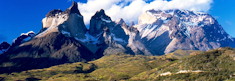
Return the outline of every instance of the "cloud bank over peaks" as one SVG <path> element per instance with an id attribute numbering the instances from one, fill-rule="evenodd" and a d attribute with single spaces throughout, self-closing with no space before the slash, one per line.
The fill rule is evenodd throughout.
<path id="1" fill-rule="evenodd" d="M 88 0 L 87 3 L 84 3 L 78 2 L 78 6 L 80 11 L 84 17 L 84 20 L 86 24 L 89 24 L 90 18 L 96 13 L 94 12 L 101 10 L 99 9 L 103 9 L 107 12 L 105 13 L 113 19 L 111 20 L 114 20 L 122 18 L 127 22 L 133 22 L 131 21 L 137 22 L 138 20 L 139 15 L 141 15 L 144 11 L 152 9 L 158 10 L 158 9 L 162 10 L 173 9 L 182 9 L 187 10 L 198 11 L 207 12 L 211 7 L 212 2 L 213 4 L 213 0 Z"/>

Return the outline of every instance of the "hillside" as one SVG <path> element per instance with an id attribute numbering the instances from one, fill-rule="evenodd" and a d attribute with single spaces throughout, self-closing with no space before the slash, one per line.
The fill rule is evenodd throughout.
<path id="1" fill-rule="evenodd" d="M 214 81 L 235 81 L 235 49 L 229 48 L 218 48 L 220 49 L 210 50 L 205 52 L 193 51 L 189 51 L 179 50 L 175 52 L 161 56 L 154 56 L 130 55 L 119 53 L 105 56 L 97 60 L 88 62 L 80 62 L 68 64 L 64 64 L 55 66 L 49 68 L 30 70 L 17 73 L 3 74 L 0 75 L 0 80 L 6 81 L 19 80 L 34 81 L 41 80 L 46 81 L 44 80 L 51 81 L 92 81 L 113 81 L 117 80 L 138 81 L 143 81 L 147 80 L 154 81 L 173 81 L 171 80 L 180 81 L 193 81 L 197 80 L 199 81 L 203 80 Z"/>

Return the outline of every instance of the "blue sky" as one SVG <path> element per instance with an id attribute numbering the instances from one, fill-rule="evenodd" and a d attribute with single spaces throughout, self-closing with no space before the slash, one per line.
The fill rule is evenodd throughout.
<path id="1" fill-rule="evenodd" d="M 214 0 L 214 4 L 213 2 L 212 7 L 210 11 L 209 12 L 210 14 L 218 20 L 219 24 L 221 24 L 227 33 L 231 35 L 233 37 L 235 37 L 235 7 L 234 3 L 235 5 L 235 0 Z"/>
<path id="2" fill-rule="evenodd" d="M 67 0 L 0 0 L 0 11 L 1 9 L 0 16 L 0 42 L 5 41 L 10 42 L 22 33 L 25 33 L 32 30 L 33 31 L 38 32 L 41 28 L 42 24 L 41 23 L 42 18 L 44 18 L 46 14 L 50 11 L 54 9 L 60 9 L 64 10 L 70 6 L 71 2 Z M 217 18 L 219 22 L 224 28 L 231 36 L 235 37 L 235 5 L 234 7 L 235 1 L 233 0 L 215 0 L 212 4 L 211 8 L 208 12 L 216 18 Z M 73 0 L 75 1 L 84 3 L 87 0 Z"/>

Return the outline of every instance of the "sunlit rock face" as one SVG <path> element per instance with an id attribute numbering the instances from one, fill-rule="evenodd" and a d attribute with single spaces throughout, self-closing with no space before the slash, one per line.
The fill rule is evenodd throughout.
<path id="1" fill-rule="evenodd" d="M 84 23 L 83 18 L 83 17 L 80 12 L 79 13 L 78 7 L 76 2 L 74 2 L 71 7 L 64 11 L 60 10 L 54 10 L 50 11 L 42 21 L 43 26 L 43 30 L 42 28 L 40 35 L 36 36 L 38 37 L 42 37 L 48 34 L 48 33 L 55 32 L 60 32 L 69 37 L 73 37 L 84 38 L 85 34 L 87 31 L 87 30 Z"/>

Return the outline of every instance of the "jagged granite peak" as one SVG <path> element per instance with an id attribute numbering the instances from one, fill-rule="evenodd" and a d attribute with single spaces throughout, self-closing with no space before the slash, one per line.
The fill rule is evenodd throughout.
<path id="1" fill-rule="evenodd" d="M 79 15 L 81 15 L 81 14 L 78 8 L 77 2 L 73 1 L 71 6 L 69 7 L 71 8 L 69 8 L 64 12 L 69 14 L 76 13 Z"/>
<path id="2" fill-rule="evenodd" d="M 99 10 L 101 11 L 97 11 L 96 15 L 100 14 L 100 15 L 105 14 L 105 13 L 104 9 Z M 97 14 L 97 13 L 98 13 L 99 14 Z"/>
<path id="3" fill-rule="evenodd" d="M 126 24 L 124 20 L 121 18 L 117 20 L 114 22 L 117 24 L 123 25 L 121 24 Z"/>
<path id="4" fill-rule="evenodd" d="M 81 39 L 75 38 L 80 41 L 94 53 L 100 57 L 101 57 L 104 55 L 111 54 L 114 52 L 124 52 L 127 50 L 126 47 L 128 40 L 128 36 L 123 29 L 121 24 L 118 24 L 112 21 L 110 17 L 106 15 L 104 10 L 102 8 L 101 10 L 96 12 L 92 17 L 90 21 L 90 25 L 89 32 L 85 34 L 86 38 L 87 39 Z"/>
<path id="5" fill-rule="evenodd" d="M 130 24 L 130 26 L 134 26 L 135 24 L 135 22 L 133 20 Z"/>
<path id="6" fill-rule="evenodd" d="M 52 17 L 56 15 L 57 14 L 72 14 L 77 13 L 75 14 L 81 15 L 81 14 L 78 8 L 77 2 L 73 1 L 71 6 L 67 9 L 64 11 L 63 11 L 59 9 L 55 9 L 49 12 L 46 16 L 47 17 L 53 16 Z"/>
<path id="7" fill-rule="evenodd" d="M 105 14 L 105 12 L 102 8 L 101 10 L 96 12 L 94 16 L 91 17 L 97 19 L 104 18 L 108 20 L 111 20 L 111 18 Z"/>
<path id="8" fill-rule="evenodd" d="M 91 17 L 90 24 L 89 33 L 94 36 L 96 36 L 102 32 L 105 26 L 106 25 L 112 22 L 111 18 L 105 14 L 105 12 L 102 8 L 101 10 L 96 12 L 94 16 Z"/>
<path id="9" fill-rule="evenodd" d="M 215 18 L 208 14 L 199 12 L 195 12 L 186 10 L 180 10 L 177 9 L 173 10 L 151 10 L 147 11 L 140 16 L 138 25 L 133 26 L 140 32 L 139 36 L 141 37 L 140 40 L 142 44 L 143 45 L 144 45 L 146 50 L 147 50 L 152 54 L 163 54 L 172 52 L 178 49 L 189 50 L 201 50 L 203 51 L 211 49 L 215 49 L 221 47 L 227 47 L 225 46 L 235 47 L 235 43 L 232 37 L 227 34 L 223 29 L 221 25 L 219 25 Z"/>
<path id="10" fill-rule="evenodd" d="M 69 37 L 75 37 L 82 38 L 86 37 L 84 36 L 87 31 L 87 30 L 84 23 L 83 18 L 83 17 L 80 13 L 78 9 L 77 3 L 75 2 L 73 2 L 71 7 L 66 10 L 67 11 L 61 12 L 61 10 L 54 10 L 48 13 L 49 17 L 48 16 L 46 17 L 42 20 L 43 26 L 43 27 L 39 35 L 35 36 L 38 37 L 42 37 L 52 32 L 60 32 Z"/>
<path id="11" fill-rule="evenodd" d="M 101 10 L 96 12 L 94 16 L 93 15 L 91 19 L 95 19 L 105 21 L 103 22 L 110 21 L 111 21 L 111 18 L 105 14 L 105 12 L 102 8 Z"/>

